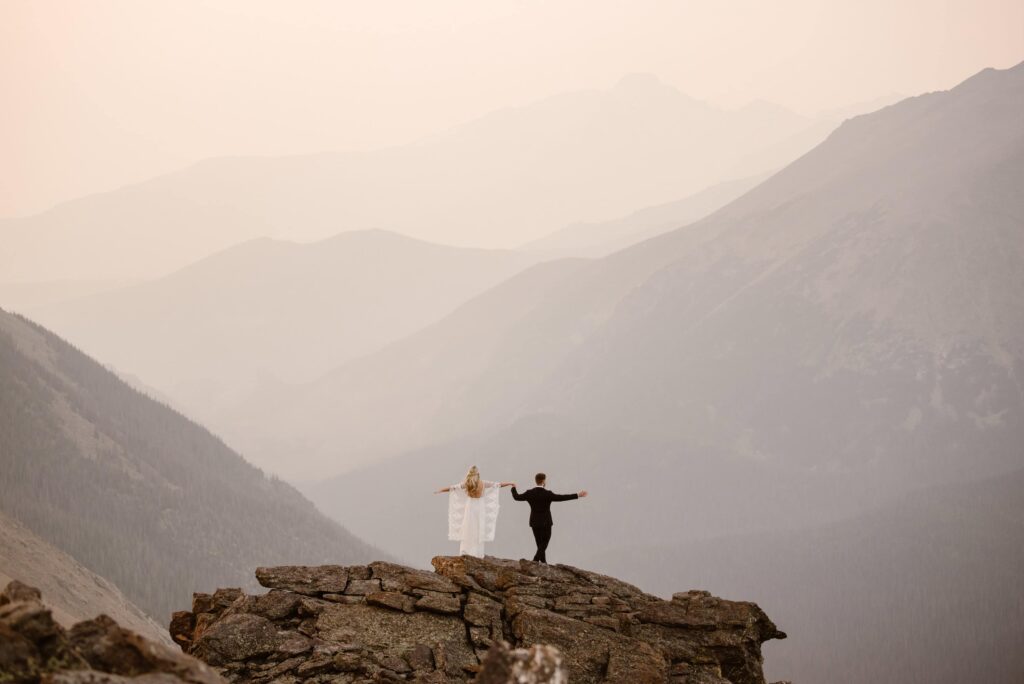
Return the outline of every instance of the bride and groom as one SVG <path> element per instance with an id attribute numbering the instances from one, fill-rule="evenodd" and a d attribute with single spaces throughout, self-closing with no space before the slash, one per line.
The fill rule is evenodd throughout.
<path id="1" fill-rule="evenodd" d="M 538 548 L 533 560 L 546 563 L 546 550 L 551 538 L 553 522 L 550 510 L 551 503 L 587 497 L 587 491 L 563 495 L 554 494 L 546 489 L 546 475 L 539 472 L 535 477 L 536 487 L 519 493 L 514 482 L 492 482 L 482 480 L 477 466 L 472 466 L 462 482 L 440 489 L 436 493 L 449 493 L 449 540 L 460 542 L 460 554 L 484 557 L 484 544 L 494 540 L 499 506 L 499 493 L 501 488 L 510 486 L 514 501 L 528 501 L 531 510 L 529 522 Z"/>

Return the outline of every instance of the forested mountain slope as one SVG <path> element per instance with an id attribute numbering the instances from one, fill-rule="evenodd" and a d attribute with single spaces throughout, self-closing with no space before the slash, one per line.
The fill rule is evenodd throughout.
<path id="1" fill-rule="evenodd" d="M 20 520 L 33 532 L 118 586 L 129 598 L 161 622 L 197 590 L 226 584 L 248 584 L 252 566 L 281 562 L 361 562 L 381 555 L 320 513 L 293 488 L 260 472 L 203 428 L 124 384 L 112 373 L 48 331 L 16 315 L 0 313 L 0 511 Z"/>

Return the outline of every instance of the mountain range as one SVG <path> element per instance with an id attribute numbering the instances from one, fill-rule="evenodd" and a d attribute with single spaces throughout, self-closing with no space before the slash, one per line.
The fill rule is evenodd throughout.
<path id="1" fill-rule="evenodd" d="M 732 203 L 701 221 L 594 261 L 562 260 L 536 265 L 464 305 L 443 320 L 375 354 L 356 360 L 305 386 L 253 399 L 218 428 L 269 463 L 278 447 L 307 455 L 309 466 L 290 460 L 289 473 L 299 477 L 338 466 L 339 453 L 352 463 L 509 425 L 531 413 L 552 413 L 724 451 L 749 461 L 780 461 L 811 468 L 923 476 L 934 483 L 966 472 L 991 473 L 1015 464 L 1021 439 L 1019 368 L 1024 325 L 1015 295 L 1024 289 L 1021 230 L 1022 66 L 1002 71 L 986 70 L 950 91 L 924 95 L 848 121 L 823 144 Z M 401 429 L 380 430 L 381 421 Z"/>
<path id="2" fill-rule="evenodd" d="M 512 245 L 543 236 L 574 221 L 603 219 L 683 197 L 726 179 L 748 177 L 783 165 L 817 144 L 838 122 L 835 118 L 806 118 L 765 102 L 726 111 L 691 98 L 649 76 L 631 76 L 610 89 L 564 93 L 524 106 L 500 110 L 415 144 L 380 150 L 269 158 L 216 158 L 138 184 L 66 202 L 35 216 L 0 221 L 0 283 L 148 279 L 164 275 L 223 249 L 258 236 L 305 241 L 322 239 L 342 231 L 379 228 L 434 242 L 491 247 Z"/>

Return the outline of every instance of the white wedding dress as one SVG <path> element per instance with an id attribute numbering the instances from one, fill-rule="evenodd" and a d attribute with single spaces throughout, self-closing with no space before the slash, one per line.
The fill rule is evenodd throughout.
<path id="1" fill-rule="evenodd" d="M 484 481 L 484 494 L 478 498 L 469 496 L 463 483 L 452 485 L 449 491 L 449 540 L 460 542 L 460 555 L 483 557 L 485 542 L 494 541 L 499 505 L 500 483 Z"/>

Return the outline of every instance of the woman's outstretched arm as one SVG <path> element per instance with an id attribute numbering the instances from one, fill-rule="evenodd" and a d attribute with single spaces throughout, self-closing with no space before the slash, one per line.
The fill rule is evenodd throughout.
<path id="1" fill-rule="evenodd" d="M 451 488 L 452 487 L 445 487 L 433 492 L 436 494 L 445 493 L 450 492 Z"/>

